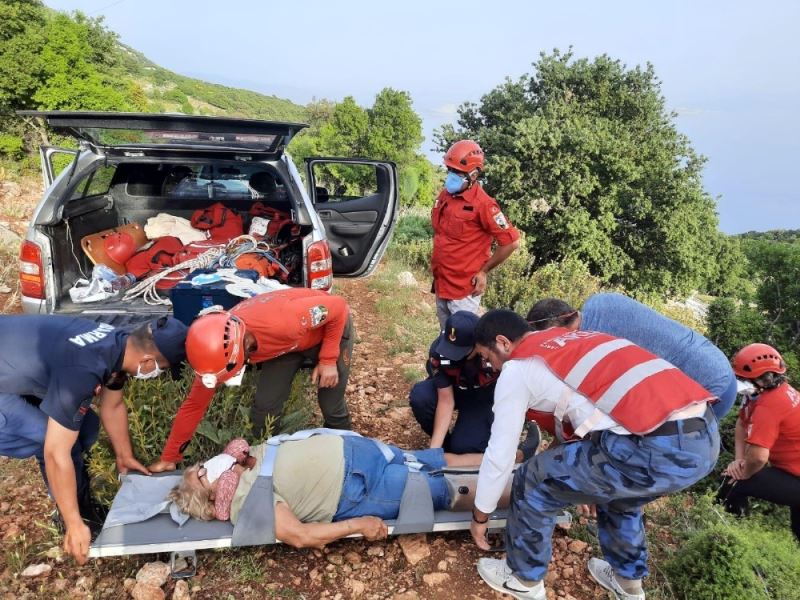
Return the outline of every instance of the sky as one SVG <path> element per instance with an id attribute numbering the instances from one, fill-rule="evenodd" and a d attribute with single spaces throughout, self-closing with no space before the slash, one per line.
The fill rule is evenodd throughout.
<path id="1" fill-rule="evenodd" d="M 444 123 L 455 123 L 457 106 L 466 101 L 476 102 L 508 77 L 515 79 L 531 70 L 541 51 L 572 48 L 576 57 L 612 56 L 630 67 L 653 63 L 669 108 L 677 113 L 676 126 L 691 139 L 694 149 L 708 158 L 704 173 L 705 188 L 718 202 L 721 229 L 728 234 L 756 230 L 800 228 L 800 188 L 795 171 L 800 165 L 800 35 L 800 1 L 781 1 L 604 1 L 545 2 L 530 0 L 458 1 L 412 0 L 385 2 L 362 0 L 217 1 L 199 0 L 44 0 L 49 7 L 69 12 L 77 9 L 93 17 L 103 16 L 108 27 L 119 34 L 122 42 L 144 53 L 151 61 L 180 74 L 287 98 L 301 105 L 321 97 L 337 101 L 350 94 L 363 106 L 370 106 L 379 91 L 387 86 L 409 92 L 425 129 L 424 151 L 434 162 L 442 159 L 433 147 L 432 131 Z"/>

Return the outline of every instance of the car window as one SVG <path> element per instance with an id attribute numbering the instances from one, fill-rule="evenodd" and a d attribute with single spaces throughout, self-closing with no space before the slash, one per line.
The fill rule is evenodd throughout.
<path id="1" fill-rule="evenodd" d="M 318 163 L 313 165 L 316 203 L 338 203 L 370 196 L 378 193 L 378 186 L 375 166 L 364 164 Z"/>
<path id="2" fill-rule="evenodd" d="M 193 164 L 126 165 L 127 193 L 132 196 L 141 196 L 145 197 L 158 196 L 169 198 L 215 200 L 285 199 L 284 187 L 281 181 L 265 170 L 262 165 L 239 165 L 231 166 L 216 163 Z"/>
<path id="3" fill-rule="evenodd" d="M 108 165 L 100 168 L 91 173 L 80 182 L 71 195 L 70 200 L 73 200 L 93 196 L 102 195 L 108 193 L 116 170 L 116 166 Z"/>

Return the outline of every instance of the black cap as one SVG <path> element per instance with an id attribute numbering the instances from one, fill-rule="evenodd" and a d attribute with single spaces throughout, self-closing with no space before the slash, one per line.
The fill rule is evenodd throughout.
<path id="1" fill-rule="evenodd" d="M 444 331 L 438 339 L 435 350 L 439 354 L 445 358 L 456 361 L 464 358 L 471 352 L 475 345 L 474 336 L 474 330 L 480 317 L 468 311 L 457 311 L 448 317 Z"/>
<path id="2" fill-rule="evenodd" d="M 185 342 L 188 329 L 184 323 L 172 317 L 161 317 L 150 322 L 150 328 L 154 342 L 159 351 L 169 364 L 171 373 L 174 379 L 180 378 L 181 367 L 186 358 Z"/>

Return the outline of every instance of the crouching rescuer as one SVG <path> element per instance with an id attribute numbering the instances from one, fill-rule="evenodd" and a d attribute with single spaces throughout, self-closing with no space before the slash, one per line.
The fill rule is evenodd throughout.
<path id="1" fill-rule="evenodd" d="M 546 599 L 543 581 L 551 558 L 551 538 L 556 515 L 567 506 L 585 504 L 596 505 L 600 543 L 605 560 L 591 558 L 588 567 L 593 577 L 619 600 L 644 600 L 642 580 L 648 573 L 642 507 L 657 497 L 683 489 L 710 473 L 719 453 L 718 425 L 709 407 L 710 393 L 668 362 L 625 339 L 593 331 L 572 331 L 560 326 L 532 333 L 524 319 L 509 310 L 492 310 L 481 318 L 475 329 L 476 349 L 502 372 L 496 385 L 492 434 L 479 472 L 471 532 L 477 546 L 488 550 L 486 535 L 488 516 L 494 510 L 512 470 L 518 440 L 528 411 L 554 416 L 555 432 L 564 441 L 527 460 L 514 473 L 506 535 L 507 560 L 480 558 L 477 572 L 494 589 L 518 598 Z"/>
<path id="2" fill-rule="evenodd" d="M 343 298 L 316 290 L 296 288 L 262 294 L 241 302 L 229 311 L 213 310 L 199 317 L 191 326 L 187 335 L 187 358 L 196 375 L 188 396 L 179 409 L 159 461 L 149 468 L 155 472 L 174 470 L 203 417 L 219 384 L 240 384 L 246 364 L 258 364 L 260 368 L 255 396 L 250 413 L 254 436 L 261 436 L 268 417 L 271 421 L 273 433 L 280 430 L 280 418 L 284 405 L 290 394 L 293 379 L 300 368 L 308 364 L 314 365 L 311 379 L 318 387 L 318 399 L 326 429 L 351 429 L 351 421 L 344 395 L 350 368 L 354 334 L 348 306 Z"/>

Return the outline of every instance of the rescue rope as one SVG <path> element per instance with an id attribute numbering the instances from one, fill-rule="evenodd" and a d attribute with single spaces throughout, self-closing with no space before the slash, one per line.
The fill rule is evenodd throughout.
<path id="1" fill-rule="evenodd" d="M 287 276 L 290 272 L 276 257 L 268 243 L 262 241 L 258 241 L 255 237 L 246 234 L 232 239 L 227 245 L 224 254 L 219 257 L 217 264 L 219 267 L 237 269 L 236 260 L 241 256 L 245 254 L 256 254 L 265 256 L 271 262 L 278 266 Z"/>
<path id="2" fill-rule="evenodd" d="M 165 305 L 169 306 L 172 304 L 169 298 L 160 297 L 156 288 L 156 284 L 173 273 L 183 270 L 193 270 L 208 267 L 216 263 L 218 259 L 225 255 L 225 250 L 218 248 L 212 248 L 196 257 L 159 272 L 137 283 L 126 291 L 123 297 L 123 301 L 131 301 L 140 296 L 148 305 Z"/>

